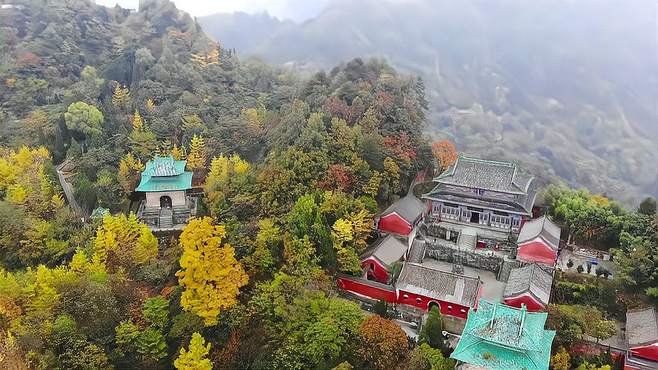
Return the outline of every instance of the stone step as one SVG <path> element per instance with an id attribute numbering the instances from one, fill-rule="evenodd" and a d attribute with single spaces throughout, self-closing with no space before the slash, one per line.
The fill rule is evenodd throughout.
<path id="1" fill-rule="evenodd" d="M 475 235 L 470 235 L 463 233 L 461 233 L 458 239 L 457 244 L 458 247 L 464 249 L 473 249 L 476 247 L 477 241 L 477 236 Z"/>
<path id="2" fill-rule="evenodd" d="M 162 228 L 168 228 L 173 227 L 173 219 L 170 217 L 160 217 L 159 222 L 159 227 Z"/>

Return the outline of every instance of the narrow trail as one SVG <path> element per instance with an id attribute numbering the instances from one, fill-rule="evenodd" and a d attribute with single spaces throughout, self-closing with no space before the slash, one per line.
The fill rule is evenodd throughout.
<path id="1" fill-rule="evenodd" d="M 57 175 L 67 201 L 72 209 L 79 217 L 83 218 L 87 218 L 88 216 L 86 213 L 78 203 L 75 198 L 72 186 L 67 180 L 68 178 L 72 176 L 72 173 L 65 169 L 69 166 L 71 160 L 67 159 L 56 167 Z"/>

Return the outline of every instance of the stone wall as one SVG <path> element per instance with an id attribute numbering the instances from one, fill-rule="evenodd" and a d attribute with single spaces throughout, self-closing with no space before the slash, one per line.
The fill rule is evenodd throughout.
<path id="1" fill-rule="evenodd" d="M 164 196 L 169 196 L 172 202 L 172 206 L 185 206 L 187 198 L 184 190 L 179 191 L 153 192 L 146 192 L 146 207 L 160 208 L 160 198 Z"/>
<path id="2" fill-rule="evenodd" d="M 523 263 L 517 260 L 505 260 L 502 265 L 501 269 L 497 276 L 497 280 L 502 281 L 508 281 L 511 270 L 515 268 L 522 267 Z"/>
<path id="3" fill-rule="evenodd" d="M 443 245 L 432 243 L 428 243 L 426 247 L 426 257 L 436 258 L 435 259 L 452 263 L 463 264 L 463 265 L 490 271 L 495 272 L 497 275 L 503 265 L 504 259 L 500 256 L 487 254 L 486 252 L 480 252 L 464 250 L 460 250 Z"/>

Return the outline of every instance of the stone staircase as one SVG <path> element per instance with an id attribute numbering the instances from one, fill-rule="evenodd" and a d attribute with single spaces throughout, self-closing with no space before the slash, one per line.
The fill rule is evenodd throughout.
<path id="1" fill-rule="evenodd" d="M 470 228 L 463 228 L 458 238 L 457 243 L 458 248 L 467 250 L 474 249 L 477 243 L 477 230 Z"/>
<path id="2" fill-rule="evenodd" d="M 171 211 L 173 212 L 172 215 L 173 220 L 175 224 L 186 224 L 189 220 L 191 215 L 191 211 L 189 207 L 187 206 L 174 206 Z"/>
<path id="3" fill-rule="evenodd" d="M 163 209 L 160 211 L 159 220 L 159 228 L 172 228 L 174 224 L 173 223 L 173 213 L 171 210 L 167 209 Z"/>
<path id="4" fill-rule="evenodd" d="M 414 263 L 422 263 L 424 258 L 425 252 L 425 241 L 415 240 L 414 241 L 409 252 L 408 261 Z"/>

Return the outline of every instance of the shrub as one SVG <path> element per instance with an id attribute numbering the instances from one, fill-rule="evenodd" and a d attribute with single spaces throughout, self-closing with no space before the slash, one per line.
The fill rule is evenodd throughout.
<path id="1" fill-rule="evenodd" d="M 584 270 L 585 269 L 581 266 L 583 265 L 578 265 L 577 270 L 578 273 L 582 273 Z"/>
<path id="2" fill-rule="evenodd" d="M 599 277 L 604 274 L 603 273 L 605 269 L 601 266 L 600 266 L 596 268 L 595 272 L 597 276 L 598 277 Z"/>
<path id="3" fill-rule="evenodd" d="M 383 318 L 388 318 L 388 307 L 387 302 L 383 300 L 378 300 L 373 306 L 373 312 Z"/>
<path id="4" fill-rule="evenodd" d="M 574 264 L 573 260 L 571 259 L 569 259 L 567 265 L 568 268 L 572 268 Z"/>

